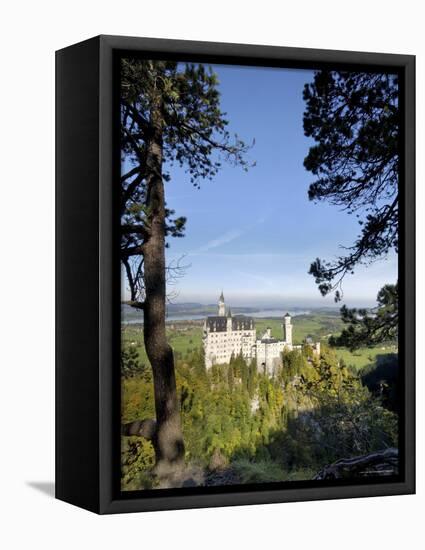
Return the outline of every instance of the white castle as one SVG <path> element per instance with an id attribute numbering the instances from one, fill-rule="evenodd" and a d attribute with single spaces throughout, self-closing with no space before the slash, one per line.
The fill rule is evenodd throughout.
<path id="1" fill-rule="evenodd" d="M 207 317 L 204 323 L 203 344 L 205 356 L 205 365 L 207 369 L 216 364 L 229 363 L 232 356 L 236 357 L 241 354 L 246 360 L 256 359 L 257 369 L 272 374 L 281 363 L 281 355 L 284 350 L 302 349 L 300 345 L 295 346 L 292 342 L 292 331 L 291 316 L 287 312 L 283 320 L 283 340 L 272 338 L 271 329 L 267 329 L 260 339 L 257 339 L 255 324 L 252 317 L 241 315 L 232 315 L 230 308 L 226 309 L 223 293 L 219 296 L 218 309 L 218 315 Z M 313 344 L 313 353 L 320 354 L 320 343 Z"/>

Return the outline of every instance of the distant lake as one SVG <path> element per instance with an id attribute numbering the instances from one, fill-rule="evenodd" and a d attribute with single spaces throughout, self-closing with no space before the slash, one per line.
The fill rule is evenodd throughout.
<path id="1" fill-rule="evenodd" d="M 294 317 L 300 315 L 310 314 L 311 310 L 297 310 L 293 311 L 285 309 L 280 310 L 268 309 L 262 309 L 264 310 L 253 311 L 245 315 L 258 318 L 283 317 L 288 312 Z M 167 315 L 166 320 L 169 321 L 184 321 L 205 319 L 207 315 L 212 315 L 210 314 L 197 314 L 188 312 L 188 313 L 174 313 Z M 125 316 L 122 320 L 122 324 L 139 324 L 143 321 L 141 315 L 136 318 L 132 318 L 129 316 Z M 237 312 L 235 315 L 239 315 Z"/>
<path id="2" fill-rule="evenodd" d="M 293 317 L 300 315 L 310 314 L 312 312 L 309 310 L 300 310 L 292 311 L 287 309 L 283 310 L 268 310 L 266 309 L 264 310 L 255 311 L 249 314 L 250 316 L 259 318 L 282 317 L 288 313 Z"/>

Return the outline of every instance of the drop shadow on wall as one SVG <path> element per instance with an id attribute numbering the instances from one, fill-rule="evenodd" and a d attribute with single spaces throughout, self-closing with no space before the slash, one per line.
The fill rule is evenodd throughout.
<path id="1" fill-rule="evenodd" d="M 53 498 L 55 497 L 55 483 L 52 481 L 39 482 L 33 481 L 27 481 L 26 484 L 29 487 L 47 495 L 48 497 Z"/>

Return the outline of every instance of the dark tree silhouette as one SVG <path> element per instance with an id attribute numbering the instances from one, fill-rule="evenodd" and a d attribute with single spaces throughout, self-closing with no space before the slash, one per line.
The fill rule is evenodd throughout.
<path id="1" fill-rule="evenodd" d="M 397 285 L 385 285 L 379 292 L 377 298 L 378 306 L 371 310 L 364 309 L 348 308 L 344 305 L 341 309 L 341 314 L 343 322 L 348 325 L 339 336 L 330 338 L 329 343 L 334 346 L 343 346 L 347 347 L 353 351 L 365 345 L 370 346 L 376 345 L 383 342 L 390 342 L 397 340 L 399 319 L 398 312 L 398 290 Z"/>
<path id="2" fill-rule="evenodd" d="M 121 218 L 122 224 L 121 257 L 130 291 L 129 305 L 144 311 L 144 339 L 147 353 L 153 372 L 156 418 L 156 428 L 152 437 L 156 456 L 156 470 L 159 475 L 166 475 L 184 462 L 184 448 L 176 387 L 173 353 L 167 341 L 165 324 L 167 267 L 165 261 L 166 237 L 183 237 L 186 219 L 182 217 L 174 217 L 174 212 L 166 208 L 165 185 L 171 178 L 165 167 L 175 164 L 186 169 L 190 182 L 198 188 L 202 179 L 211 179 L 217 174 L 223 160 L 248 169 L 248 162 L 243 158 L 248 148 L 236 135 L 232 140 L 226 128 L 228 123 L 220 107 L 220 97 L 216 74 L 199 64 L 181 64 L 170 61 L 150 61 L 135 59 L 123 59 L 121 69 L 121 147 L 124 172 L 121 177 Z"/>
<path id="3" fill-rule="evenodd" d="M 303 97 L 306 103 L 303 123 L 305 135 L 314 139 L 316 143 L 310 149 L 303 166 L 318 178 L 309 187 L 309 199 L 315 201 L 326 201 L 357 216 L 362 231 L 353 244 L 345 248 L 343 253 L 332 262 L 317 258 L 311 265 L 309 273 L 313 275 L 323 296 L 334 291 L 336 301 L 342 298 L 342 280 L 359 264 L 367 264 L 384 256 L 391 250 L 398 250 L 398 211 L 399 126 L 398 80 L 396 75 L 322 70 L 316 72 L 312 83 L 305 85 Z"/>

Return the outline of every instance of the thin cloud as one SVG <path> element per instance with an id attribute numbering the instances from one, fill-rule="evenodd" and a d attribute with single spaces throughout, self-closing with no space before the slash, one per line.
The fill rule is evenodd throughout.
<path id="1" fill-rule="evenodd" d="M 260 262 L 282 261 L 289 262 L 293 265 L 295 264 L 300 265 L 305 265 L 307 269 L 310 265 L 312 259 L 318 255 L 313 252 L 311 254 L 305 253 L 301 254 L 297 253 L 269 252 L 248 252 L 234 253 L 216 252 L 208 253 L 200 252 L 199 249 L 196 251 L 186 253 L 189 255 L 193 254 L 200 257 L 204 256 L 208 258 L 215 258 L 229 261 Z"/>
<path id="2" fill-rule="evenodd" d="M 249 278 L 258 282 L 267 287 L 273 287 L 275 286 L 270 277 L 266 277 L 261 275 L 239 270 L 237 270 L 233 271 L 243 278 Z"/>
<path id="3" fill-rule="evenodd" d="M 188 253 L 188 254 L 193 255 L 199 255 L 208 252 L 213 249 L 217 248 L 223 245 L 231 242 L 235 240 L 244 234 L 248 231 L 265 222 L 268 216 L 260 216 L 255 222 L 255 223 L 244 229 L 238 229 L 229 231 L 220 236 L 215 239 L 211 240 L 204 245 L 197 249 Z"/>
<path id="4" fill-rule="evenodd" d="M 204 253 L 228 243 L 233 241 L 243 235 L 244 232 L 241 230 L 232 230 L 220 236 L 215 239 L 209 241 L 204 245 L 194 251 L 190 252 L 190 254 Z"/>

